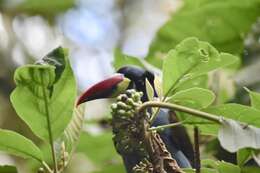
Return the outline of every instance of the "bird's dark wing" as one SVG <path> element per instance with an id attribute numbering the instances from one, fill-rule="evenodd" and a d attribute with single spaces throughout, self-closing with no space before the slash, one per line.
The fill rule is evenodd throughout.
<path id="1" fill-rule="evenodd" d="M 189 160 L 192 166 L 194 166 L 194 151 L 193 146 L 191 142 L 190 138 L 185 127 L 183 126 L 178 126 L 171 128 L 171 139 L 175 145 L 179 147 L 177 148 L 180 149 Z M 169 119 L 170 123 L 174 123 L 178 122 L 178 120 L 176 116 L 175 112 L 171 111 L 169 111 Z"/>
<path id="2" fill-rule="evenodd" d="M 193 149 L 190 140 L 186 131 L 184 127 L 180 128 L 179 126 L 178 129 L 174 128 L 175 129 L 168 129 L 170 128 L 165 129 L 159 133 L 166 146 L 168 150 L 172 155 L 172 156 L 177 162 L 179 166 L 183 168 L 192 167 L 191 160 L 192 162 L 193 156 Z M 170 115 L 168 110 L 162 109 L 159 112 L 157 117 L 154 122 L 152 126 L 156 126 L 169 124 Z M 191 151 L 191 153 L 190 153 L 186 151 Z M 184 143 L 189 143 L 188 145 Z M 190 156 L 191 158 L 188 157 Z"/>

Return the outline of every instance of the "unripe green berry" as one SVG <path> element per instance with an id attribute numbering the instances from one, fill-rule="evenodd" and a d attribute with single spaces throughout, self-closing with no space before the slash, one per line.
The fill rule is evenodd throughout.
<path id="1" fill-rule="evenodd" d="M 115 103 L 111 104 L 111 108 L 112 110 L 116 110 L 117 109 L 117 105 L 118 104 Z"/>
<path id="2" fill-rule="evenodd" d="M 128 98 L 126 102 L 126 104 L 129 104 L 127 105 L 133 106 L 134 104 L 134 100 L 132 98 Z"/>
<path id="3" fill-rule="evenodd" d="M 120 101 L 118 102 L 117 103 L 117 107 L 119 108 L 126 109 L 127 107 L 127 106 L 124 102 Z"/>
<path id="4" fill-rule="evenodd" d="M 119 95 L 116 100 L 119 101 L 121 101 L 122 97 L 122 95 Z"/>
<path id="5" fill-rule="evenodd" d="M 132 111 L 127 111 L 125 114 L 126 116 L 131 117 L 133 115 Z"/>
<path id="6" fill-rule="evenodd" d="M 122 109 L 118 110 L 117 113 L 121 115 L 125 115 L 126 111 Z"/>

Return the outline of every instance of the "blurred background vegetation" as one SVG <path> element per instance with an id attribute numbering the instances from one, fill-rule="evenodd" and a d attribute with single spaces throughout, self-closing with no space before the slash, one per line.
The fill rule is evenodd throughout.
<path id="1" fill-rule="evenodd" d="M 0 0 L 0 128 L 14 130 L 36 141 L 39 141 L 31 132 L 29 128 L 19 119 L 10 104 L 9 95 L 14 87 L 13 74 L 16 67 L 29 63 L 33 63 L 55 48 L 60 45 L 70 49 L 70 58 L 77 80 L 79 93 L 94 83 L 114 73 L 113 60 L 113 53 L 115 48 L 119 48 L 126 54 L 137 57 L 144 58 L 159 69 L 163 55 L 186 37 L 195 36 L 202 40 L 208 41 L 221 51 L 229 52 L 241 57 L 241 63 L 229 69 L 215 72 L 210 75 L 208 84 L 215 92 L 217 96 L 216 104 L 227 102 L 236 102 L 248 104 L 247 94 L 243 88 L 245 86 L 256 91 L 260 91 L 260 4 L 259 0 L 246 1 L 242 0 L 222 0 L 216 1 L 206 0 L 95 0 Z M 121 160 L 113 148 L 110 129 L 102 123 L 102 119 L 109 116 L 109 103 L 106 99 L 87 103 L 85 110 L 85 116 L 86 122 L 76 152 L 66 172 L 71 173 L 97 173 L 124 172 Z M 0 165 L 13 164 L 18 165 L 19 172 L 28 173 L 37 167 L 36 163 L 0 153 Z M 203 157 L 207 158 L 216 148 L 214 141 L 203 150 L 205 150 Z M 136 62 L 118 58 L 116 65 L 121 65 Z M 206 139 L 202 143 L 209 143 Z"/>

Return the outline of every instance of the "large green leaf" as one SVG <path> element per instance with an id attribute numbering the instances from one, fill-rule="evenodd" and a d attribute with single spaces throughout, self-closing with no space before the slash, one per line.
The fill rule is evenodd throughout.
<path id="1" fill-rule="evenodd" d="M 16 167 L 7 165 L 3 166 L 0 166 L 0 173 L 17 173 L 17 171 Z"/>
<path id="2" fill-rule="evenodd" d="M 17 86 L 15 90 L 11 93 L 11 101 L 17 113 L 21 118 L 21 119 L 25 121 L 34 133 L 38 136 L 44 139 L 48 139 L 49 135 L 48 134 L 46 112 L 46 106 L 48 107 L 49 101 L 45 101 L 43 94 L 43 89 L 49 97 L 50 93 L 49 88 L 53 85 L 55 78 L 55 69 L 53 66 L 45 65 L 27 65 L 17 69 L 15 73 L 15 81 Z"/>
<path id="3" fill-rule="evenodd" d="M 43 160 L 43 156 L 40 150 L 33 142 L 21 135 L 12 131 L 0 129 L 0 150 L 25 158 L 31 158 L 41 161 Z M 1 173 L 1 169 L 0 171 Z"/>
<path id="4" fill-rule="evenodd" d="M 180 91 L 174 94 L 169 100 L 169 102 L 170 102 L 193 108 L 200 109 L 208 107 L 214 101 L 215 97 L 214 93 L 211 91 L 206 89 L 200 88 L 191 88 L 189 89 Z"/>
<path id="5" fill-rule="evenodd" d="M 169 51 L 164 61 L 163 66 L 163 91 L 165 95 L 169 94 L 179 85 L 185 81 L 189 80 L 204 74 L 215 69 L 229 65 L 236 62 L 238 58 L 230 54 L 223 53 L 219 53 L 215 48 L 206 42 L 200 41 L 195 38 L 188 38 L 183 41 L 179 44 L 178 44 L 174 50 Z"/>
<path id="6" fill-rule="evenodd" d="M 147 60 L 157 67 L 161 67 L 162 61 L 162 55 L 166 53 L 171 49 L 175 47 L 179 42 L 188 37 L 194 36 L 199 38 L 201 40 L 208 42 L 221 51 L 238 55 L 243 52 L 243 42 L 247 32 L 249 31 L 252 25 L 260 14 L 260 4 L 259 0 L 252 0 L 248 1 L 240 0 L 222 0 L 218 1 L 206 0 L 198 0 L 194 1 L 190 0 L 186 0 L 183 7 L 178 12 L 174 13 L 172 17 L 165 25 L 161 27 L 151 45 L 147 56 Z"/>
<path id="7" fill-rule="evenodd" d="M 54 138 L 57 138 L 64 130 L 68 124 L 73 114 L 74 103 L 76 96 L 76 83 L 67 57 L 67 53 L 63 48 L 58 48 L 43 58 L 43 63 L 35 65 L 28 65 L 21 67 L 16 70 L 14 78 L 17 86 L 11 95 L 11 101 L 17 113 L 28 125 L 36 135 L 43 139 L 48 140 L 49 138 L 48 128 L 51 127 L 51 131 Z M 47 121 L 49 116 L 49 122 Z"/>
<path id="8" fill-rule="evenodd" d="M 208 87 L 208 76 L 206 73 L 205 75 L 201 75 L 192 79 L 182 82 L 178 87 L 179 88 L 176 88 L 175 92 L 182 91 L 180 90 L 185 90 L 191 88 L 197 87 L 199 88 L 203 88 L 207 89 Z"/>

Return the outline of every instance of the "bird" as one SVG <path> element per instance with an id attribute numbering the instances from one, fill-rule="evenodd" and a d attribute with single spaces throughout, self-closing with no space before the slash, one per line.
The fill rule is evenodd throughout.
<path id="1" fill-rule="evenodd" d="M 77 106 L 85 102 L 97 99 L 106 98 L 112 98 L 117 96 L 123 93 L 128 89 L 134 89 L 139 92 L 143 93 L 141 100 L 143 102 L 149 101 L 148 96 L 146 89 L 146 81 L 148 81 L 152 87 L 154 93 L 154 97 L 158 97 L 155 85 L 155 75 L 149 71 L 136 66 L 124 66 L 119 69 L 116 74 L 94 85 L 85 91 L 79 98 L 77 102 Z M 185 127 L 181 126 L 171 127 L 163 130 L 158 133 L 165 144 L 167 149 L 180 167 L 183 168 L 193 168 L 194 156 L 193 146 L 190 139 Z M 179 122 L 174 111 L 170 111 L 166 109 L 160 109 L 157 116 L 152 124 L 153 127 Z M 135 153 L 129 153 L 122 156 L 124 164 L 128 173 L 131 173 L 134 166 L 139 163 L 141 159 L 139 155 Z"/>

